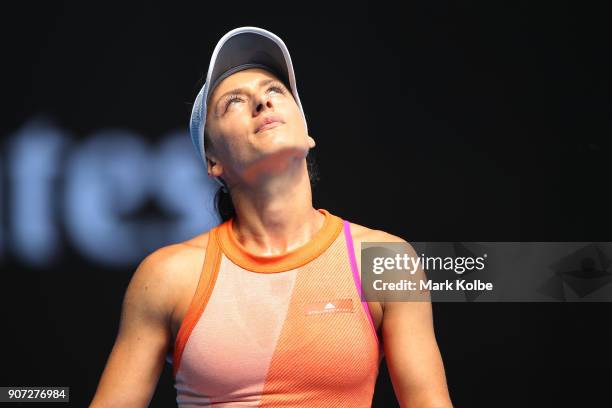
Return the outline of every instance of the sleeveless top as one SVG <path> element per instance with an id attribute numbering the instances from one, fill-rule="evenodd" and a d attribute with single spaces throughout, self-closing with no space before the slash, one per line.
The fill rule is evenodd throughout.
<path id="1" fill-rule="evenodd" d="M 318 209 L 326 217 L 322 228 L 303 246 L 281 255 L 261 256 L 248 252 L 233 235 L 231 219 L 210 230 L 204 262 L 196 291 L 178 331 L 172 355 L 166 358 L 172 364 L 178 408 L 213 407 L 370 407 L 381 360 L 384 353 L 366 302 L 361 300 L 361 286 L 349 223 L 323 209 Z"/>

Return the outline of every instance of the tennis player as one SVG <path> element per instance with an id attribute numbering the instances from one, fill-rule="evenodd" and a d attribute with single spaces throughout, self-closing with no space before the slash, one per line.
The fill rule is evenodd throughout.
<path id="1" fill-rule="evenodd" d="M 146 407 L 150 402 L 166 360 L 172 364 L 178 407 L 370 407 L 382 357 L 386 360 L 395 393 L 401 407 L 451 408 L 442 360 L 434 333 L 430 301 L 394 302 L 363 301 L 361 295 L 360 247 L 362 242 L 406 242 L 399 237 L 345 220 L 327 210 L 313 207 L 307 156 L 316 143 L 309 134 L 288 49 L 279 37 L 258 27 L 240 27 L 225 34 L 214 49 L 205 82 L 194 103 L 190 126 L 192 140 L 209 174 L 220 184 L 218 197 L 222 223 L 189 240 L 161 248 L 148 255 L 137 268 L 125 293 L 119 332 L 90 407 Z M 342 98 L 323 98 L 330 108 Z"/>

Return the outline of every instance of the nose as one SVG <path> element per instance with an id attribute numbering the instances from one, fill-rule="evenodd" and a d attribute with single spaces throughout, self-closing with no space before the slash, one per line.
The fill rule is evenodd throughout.
<path id="1" fill-rule="evenodd" d="M 259 94 L 255 100 L 255 113 L 256 115 L 263 111 L 263 110 L 272 108 L 273 106 L 272 100 L 264 95 Z"/>

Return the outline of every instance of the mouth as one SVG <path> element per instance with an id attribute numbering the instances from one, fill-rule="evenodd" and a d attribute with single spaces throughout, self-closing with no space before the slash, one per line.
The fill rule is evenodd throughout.
<path id="1" fill-rule="evenodd" d="M 273 121 L 275 122 L 271 122 L 264 125 L 259 128 L 256 133 L 261 133 L 265 131 L 279 126 L 283 124 L 282 122 L 278 121 Z"/>

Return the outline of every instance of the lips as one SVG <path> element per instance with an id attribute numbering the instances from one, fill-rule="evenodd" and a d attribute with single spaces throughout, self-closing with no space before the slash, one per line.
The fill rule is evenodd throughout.
<path id="1" fill-rule="evenodd" d="M 275 127 L 279 126 L 285 122 L 278 116 L 272 115 L 264 118 L 259 125 L 254 133 L 258 133 Z"/>
<path id="2" fill-rule="evenodd" d="M 264 125 L 261 127 L 259 129 L 257 133 L 260 133 L 266 130 L 282 125 L 282 122 L 275 121 Z"/>

